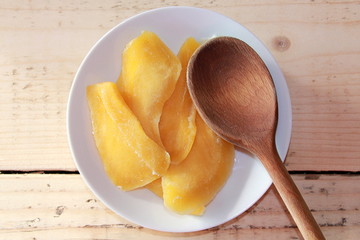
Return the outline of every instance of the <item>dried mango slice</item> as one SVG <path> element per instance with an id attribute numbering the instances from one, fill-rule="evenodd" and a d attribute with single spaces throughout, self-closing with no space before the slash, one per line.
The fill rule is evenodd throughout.
<path id="1" fill-rule="evenodd" d="M 145 185 L 161 177 L 168 169 L 170 162 L 170 156 L 165 150 L 146 135 L 140 123 L 128 107 L 121 95 L 115 83 L 108 82 L 87 86 L 87 98 L 90 110 L 94 137 L 97 148 L 104 165 L 105 171 L 114 184 L 125 190 L 131 190 Z"/>
<path id="2" fill-rule="evenodd" d="M 171 96 L 166 102 L 164 106 L 159 125 L 161 139 L 163 144 L 170 155 L 172 164 L 178 164 L 185 159 L 190 151 L 194 141 L 196 133 L 196 126 L 195 122 L 196 110 L 189 94 L 186 82 L 186 74 L 188 62 L 193 53 L 200 45 L 194 38 L 189 38 L 184 43 L 180 49 L 178 56 L 182 65 L 182 69 L 174 91 Z"/>
<path id="3" fill-rule="evenodd" d="M 234 159 L 234 149 L 233 145 L 223 140 L 214 133 L 205 123 L 197 113 L 196 119 L 197 131 L 195 140 L 192 148 L 186 159 L 181 163 L 177 165 L 170 165 L 168 171 L 162 178 L 163 199 L 166 207 L 180 214 L 187 214 L 202 215 L 206 206 L 215 196 L 225 183 L 231 173 Z"/>
<path id="4" fill-rule="evenodd" d="M 150 183 L 145 186 L 147 189 L 151 191 L 156 195 L 161 198 L 163 197 L 162 185 L 161 178 L 159 178 Z"/>
<path id="5" fill-rule="evenodd" d="M 117 82 L 117 84 L 125 101 L 141 123 L 146 134 L 158 144 L 162 146 L 159 130 L 159 123 L 161 114 L 165 103 L 173 92 L 181 70 L 181 64 L 177 57 L 172 52 L 161 40 L 157 35 L 151 32 L 144 31 L 141 35 L 131 41 L 126 47 L 122 56 L 122 67 L 121 74 Z"/>

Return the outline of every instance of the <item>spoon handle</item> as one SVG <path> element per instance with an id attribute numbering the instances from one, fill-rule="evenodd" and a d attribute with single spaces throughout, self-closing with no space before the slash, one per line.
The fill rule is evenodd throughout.
<path id="1" fill-rule="evenodd" d="M 272 179 L 274 184 L 282 199 L 294 220 L 298 227 L 298 228 L 305 240 L 321 240 L 325 239 L 325 238 L 321 231 L 319 226 L 315 220 L 306 203 L 294 182 L 288 172 L 280 158 L 278 154 L 275 145 L 270 152 L 265 153 L 261 154 L 261 150 L 258 156 L 259 158 L 267 170 Z"/>

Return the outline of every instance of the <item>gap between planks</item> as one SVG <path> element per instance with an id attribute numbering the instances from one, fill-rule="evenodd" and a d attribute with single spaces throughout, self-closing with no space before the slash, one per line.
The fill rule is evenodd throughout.
<path id="1" fill-rule="evenodd" d="M 27 170 L 23 171 L 19 170 L 5 170 L 1 171 L 0 169 L 0 174 L 80 174 L 79 171 L 75 171 L 69 170 L 70 171 L 60 170 Z M 360 175 L 360 171 L 309 171 L 298 171 L 290 170 L 292 171 L 288 171 L 290 175 Z"/>

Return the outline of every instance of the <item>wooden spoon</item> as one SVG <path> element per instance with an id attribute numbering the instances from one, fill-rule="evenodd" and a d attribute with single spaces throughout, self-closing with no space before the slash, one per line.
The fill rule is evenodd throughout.
<path id="1" fill-rule="evenodd" d="M 247 149 L 259 158 L 271 177 L 275 186 L 302 234 L 305 239 L 325 239 L 319 227 L 280 158 L 277 151 L 275 141 L 275 135 L 277 123 L 277 102 L 275 89 L 272 78 L 265 64 L 254 50 L 241 40 L 230 37 L 217 37 L 208 41 L 196 51 L 189 62 L 187 76 L 189 92 L 198 111 L 207 124 L 221 137 L 239 147 Z"/>

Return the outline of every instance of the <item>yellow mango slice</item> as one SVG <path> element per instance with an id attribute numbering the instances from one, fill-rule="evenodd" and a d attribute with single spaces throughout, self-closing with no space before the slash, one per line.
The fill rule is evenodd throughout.
<path id="1" fill-rule="evenodd" d="M 146 184 L 146 188 L 152 192 L 156 195 L 161 198 L 163 198 L 162 180 L 162 178 L 160 178 L 152 182 L 147 185 Z M 190 214 L 199 216 L 202 215 L 206 207 L 202 206 L 197 209 L 191 212 Z"/>
<path id="2" fill-rule="evenodd" d="M 181 64 L 177 57 L 172 52 L 161 40 L 157 35 L 151 32 L 144 31 L 141 35 L 131 41 L 126 47 L 122 56 L 122 67 L 121 74 L 117 82 L 117 84 L 125 101 L 139 120 L 146 134 L 158 144 L 162 146 L 159 130 L 159 124 L 161 113 L 165 103 L 173 92 L 181 70 Z"/>
<path id="3" fill-rule="evenodd" d="M 189 38 L 184 43 L 180 49 L 178 56 L 182 65 L 182 69 L 174 91 L 171 96 L 166 102 L 164 106 L 159 125 L 161 139 L 163 144 L 170 155 L 172 164 L 178 164 L 185 159 L 190 151 L 194 141 L 196 133 L 196 126 L 195 122 L 196 110 L 188 91 L 186 80 L 186 74 L 188 62 L 193 53 L 200 45 L 194 38 Z"/>
<path id="4" fill-rule="evenodd" d="M 159 178 L 150 183 L 145 186 L 147 189 L 151 191 L 156 195 L 161 198 L 163 197 L 162 184 L 161 178 Z"/>
<path id="5" fill-rule="evenodd" d="M 114 184 L 125 190 L 131 190 L 145 185 L 161 177 L 168 169 L 170 162 L 170 156 L 165 150 L 146 135 L 140 123 L 124 101 L 115 83 L 108 82 L 87 86 L 87 98 L 91 114 L 93 133 L 97 148 L 107 174 Z"/>
<path id="6" fill-rule="evenodd" d="M 234 159 L 234 149 L 233 145 L 223 140 L 214 133 L 205 123 L 197 113 L 196 119 L 197 131 L 195 140 L 192 148 L 186 159 L 181 163 L 177 165 L 170 165 L 168 171 L 162 178 L 163 197 L 165 206 L 170 209 L 180 214 L 187 214 L 202 215 L 206 206 L 215 196 L 225 183 L 231 173 Z"/>

